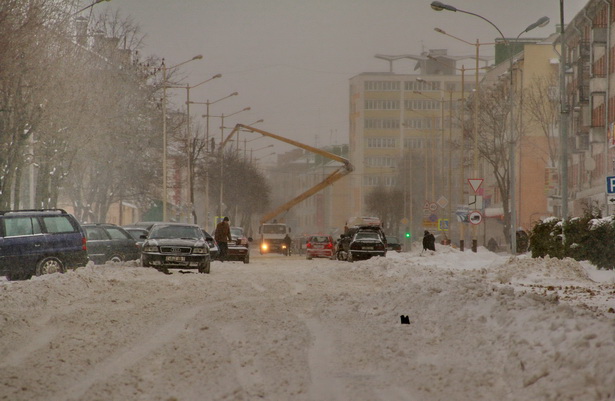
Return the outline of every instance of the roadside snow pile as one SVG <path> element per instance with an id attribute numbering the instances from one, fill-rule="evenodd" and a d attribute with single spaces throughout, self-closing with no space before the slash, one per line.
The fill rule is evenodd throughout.
<path id="1" fill-rule="evenodd" d="M 526 256 L 520 257 L 512 257 L 495 267 L 497 280 L 501 283 L 509 283 L 515 281 L 537 284 L 552 284 L 554 280 L 560 280 L 564 282 L 592 282 L 581 263 L 571 258 L 561 259 L 547 257 L 543 258 L 533 258 Z"/>

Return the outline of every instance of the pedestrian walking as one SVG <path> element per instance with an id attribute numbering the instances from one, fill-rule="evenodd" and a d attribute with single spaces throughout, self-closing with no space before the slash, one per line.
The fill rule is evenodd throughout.
<path id="1" fill-rule="evenodd" d="M 222 221 L 217 224 L 214 235 L 214 238 L 218 244 L 219 250 L 219 259 L 222 263 L 224 261 L 228 252 L 228 241 L 232 241 L 229 219 L 228 217 L 224 217 Z"/>

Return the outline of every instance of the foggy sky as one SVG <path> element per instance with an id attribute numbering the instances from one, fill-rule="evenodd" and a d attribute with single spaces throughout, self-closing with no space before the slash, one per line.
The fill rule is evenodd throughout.
<path id="1" fill-rule="evenodd" d="M 238 123 L 250 124 L 259 119 L 266 120 L 256 127 L 312 145 L 321 146 L 348 142 L 348 79 L 362 72 L 387 72 L 389 67 L 388 62 L 374 58 L 374 54 L 420 54 L 422 50 L 447 48 L 450 55 L 471 55 L 476 48 L 433 31 L 435 26 L 470 42 L 493 42 L 499 35 L 491 25 L 477 17 L 448 11 L 435 12 L 430 7 L 431 0 L 118 0 L 95 5 L 96 11 L 119 10 L 121 17 L 131 16 L 146 35 L 143 54 L 164 57 L 168 66 L 180 63 L 200 53 L 204 58 L 179 67 L 186 78 L 182 84 L 194 85 L 218 73 L 224 76 L 191 90 L 191 100 L 201 102 L 217 100 L 235 91 L 240 94 L 210 106 L 210 115 L 228 115 L 247 107 L 252 109 L 225 119 L 225 126 L 231 127 Z M 543 15 L 551 18 L 550 24 L 524 35 L 528 37 L 545 37 L 554 32 L 560 20 L 560 0 L 452 0 L 443 2 L 464 10 L 479 14 L 493 22 L 508 37 L 514 37 Z M 569 22 L 587 2 L 583 0 L 565 0 L 565 22 Z M 177 108 L 185 102 L 186 90 L 173 89 L 168 91 Z M 393 71 L 397 73 L 413 73 L 414 62 L 400 61 Z M 204 123 L 205 106 L 192 105 L 191 117 Z M 212 118 L 210 122 L 210 132 L 220 138 L 220 118 Z M 274 143 L 271 139 L 260 139 L 247 144 L 255 149 Z M 493 54 L 493 47 L 480 46 L 481 54 Z M 271 148 L 253 153 L 255 158 L 267 155 Z M 276 150 L 285 151 L 293 147 L 276 144 Z"/>

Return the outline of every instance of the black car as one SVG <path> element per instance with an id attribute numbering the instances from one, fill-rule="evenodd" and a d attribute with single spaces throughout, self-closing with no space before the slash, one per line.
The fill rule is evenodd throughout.
<path id="1" fill-rule="evenodd" d="M 397 252 L 401 252 L 402 250 L 402 246 L 397 237 L 391 236 L 387 236 L 387 250 L 395 251 Z"/>
<path id="2" fill-rule="evenodd" d="M 208 246 L 203 232 L 199 225 L 183 223 L 156 223 L 151 228 L 148 235 L 143 244 L 141 255 L 141 262 L 144 267 L 153 267 L 167 274 L 169 268 L 179 268 L 198 269 L 199 273 L 209 273 L 211 260 Z"/>
<path id="3" fill-rule="evenodd" d="M 351 262 L 356 261 L 354 260 L 368 259 L 374 256 L 386 256 L 387 247 L 386 246 L 386 242 L 382 235 L 378 230 L 368 229 L 359 229 L 353 236 L 350 242 L 347 258 Z"/>
<path id="4" fill-rule="evenodd" d="M 144 241 L 145 240 L 141 237 L 145 236 L 146 237 L 149 232 L 149 230 L 143 227 L 135 226 L 122 226 L 122 228 L 130 234 L 133 239 L 135 239 L 135 240 L 139 249 L 139 253 Z"/>
<path id="5" fill-rule="evenodd" d="M 0 275 L 4 275 L 10 280 L 28 279 L 34 275 L 38 276 L 57 272 L 63 273 L 69 268 L 84 266 L 88 263 L 88 258 L 85 233 L 76 218 L 62 209 L 40 209 L 31 210 L 0 211 Z"/>
<path id="6" fill-rule="evenodd" d="M 218 245 L 213 236 L 203 229 L 202 230 L 206 241 L 209 247 L 211 260 L 213 260 L 217 259 L 219 253 L 219 249 Z"/>
<path id="7" fill-rule="evenodd" d="M 119 262 L 139 259 L 140 255 L 140 250 L 135 239 L 124 229 L 114 224 L 104 223 L 89 223 L 82 225 L 86 233 L 88 256 L 95 264 L 103 264 L 109 261 L 114 262 Z"/>

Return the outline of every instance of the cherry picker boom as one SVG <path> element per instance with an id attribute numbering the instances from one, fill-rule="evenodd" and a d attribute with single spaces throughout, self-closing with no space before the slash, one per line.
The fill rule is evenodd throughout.
<path id="1" fill-rule="evenodd" d="M 296 205 L 328 186 L 332 184 L 353 171 L 354 169 L 349 160 L 340 156 L 278 135 L 256 128 L 247 125 L 237 124 L 227 137 L 221 144 L 221 150 L 232 136 L 241 131 L 249 131 L 281 141 L 341 163 L 340 167 L 327 176 L 324 180 L 263 216 L 260 221 L 260 224 L 266 223 L 282 213 L 286 212 Z"/>

